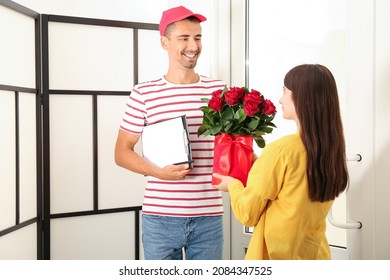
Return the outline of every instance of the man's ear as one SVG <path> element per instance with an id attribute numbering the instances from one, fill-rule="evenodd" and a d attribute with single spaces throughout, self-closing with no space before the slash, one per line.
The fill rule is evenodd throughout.
<path id="1" fill-rule="evenodd" d="M 169 41 L 167 37 L 163 36 L 162 35 L 160 39 L 161 45 L 165 50 L 167 50 Z"/>

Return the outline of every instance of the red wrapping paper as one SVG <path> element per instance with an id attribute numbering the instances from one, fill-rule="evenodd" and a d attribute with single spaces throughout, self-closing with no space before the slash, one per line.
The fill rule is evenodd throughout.
<path id="1" fill-rule="evenodd" d="M 253 139 L 251 136 L 239 135 L 235 135 L 222 133 L 215 137 L 214 150 L 213 173 L 217 173 L 230 176 L 240 180 L 245 186 L 247 181 L 248 174 L 252 166 L 253 146 Z M 211 184 L 216 185 L 220 183 L 220 179 L 218 179 L 213 176 Z"/>

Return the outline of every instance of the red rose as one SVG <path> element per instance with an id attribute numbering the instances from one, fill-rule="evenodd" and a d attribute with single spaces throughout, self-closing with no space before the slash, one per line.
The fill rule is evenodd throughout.
<path id="1" fill-rule="evenodd" d="M 248 116 L 254 116 L 260 109 L 260 105 L 262 101 L 262 98 L 261 93 L 255 90 L 251 90 L 251 92 L 245 95 L 244 100 L 244 113 Z"/>
<path id="2" fill-rule="evenodd" d="M 213 97 L 220 98 L 221 98 L 221 94 L 223 90 L 219 89 L 221 90 L 217 90 L 212 93 L 212 97 L 215 98 Z"/>
<path id="3" fill-rule="evenodd" d="M 271 101 L 267 99 L 266 99 L 263 104 L 263 109 L 265 114 L 269 115 L 277 113 L 276 112 L 276 108 L 272 102 L 273 101 Z"/>
<path id="4" fill-rule="evenodd" d="M 225 100 L 228 105 L 234 105 L 239 101 L 241 100 L 244 95 L 245 92 L 243 88 L 236 87 L 232 87 L 227 91 L 225 92 L 224 96 Z"/>
<path id="5" fill-rule="evenodd" d="M 275 126 L 273 122 L 276 109 L 274 105 L 270 100 L 266 100 L 262 94 L 254 89 L 250 90 L 246 87 L 231 87 L 225 86 L 223 89 L 212 92 L 210 99 L 206 98 L 201 98 L 202 101 L 206 101 L 208 106 L 199 107 L 203 113 L 203 120 L 197 131 L 198 136 L 204 135 L 205 136 L 211 135 L 216 136 L 223 134 L 246 136 L 250 136 L 260 148 L 264 148 L 266 144 L 265 140 L 262 135 L 272 132 Z"/>
<path id="6" fill-rule="evenodd" d="M 217 112 L 218 112 L 222 109 L 223 105 L 223 100 L 220 96 L 216 94 L 215 96 L 213 93 L 213 97 L 210 100 L 208 104 L 208 107 Z"/>

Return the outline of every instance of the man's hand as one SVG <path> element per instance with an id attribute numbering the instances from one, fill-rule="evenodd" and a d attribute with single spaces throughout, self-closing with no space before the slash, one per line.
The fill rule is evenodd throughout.
<path id="1" fill-rule="evenodd" d="M 162 180 L 184 180 L 187 174 L 192 171 L 190 170 L 188 164 L 182 164 L 178 165 L 168 165 L 158 170 L 154 176 Z"/>

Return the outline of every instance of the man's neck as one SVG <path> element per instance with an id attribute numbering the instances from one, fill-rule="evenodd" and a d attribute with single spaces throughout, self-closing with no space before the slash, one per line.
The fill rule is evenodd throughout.
<path id="1" fill-rule="evenodd" d="M 169 72 L 165 75 L 165 79 L 171 83 L 176 84 L 190 84 L 197 83 L 199 80 L 199 75 L 195 73 L 194 69 L 190 69 L 192 70 L 184 71 L 167 71 Z"/>

